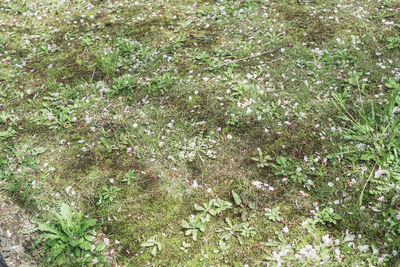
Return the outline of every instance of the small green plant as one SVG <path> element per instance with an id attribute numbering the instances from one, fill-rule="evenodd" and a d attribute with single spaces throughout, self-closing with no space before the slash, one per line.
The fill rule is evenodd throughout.
<path id="1" fill-rule="evenodd" d="M 210 221 L 211 216 L 215 216 L 225 210 L 232 208 L 232 203 L 223 200 L 219 198 L 215 199 L 211 199 L 208 203 L 204 203 L 201 205 L 197 205 L 195 206 L 195 210 L 199 212 L 198 215 L 200 215 L 203 221 L 208 222 Z M 238 195 L 236 196 L 240 198 Z"/>
<path id="2" fill-rule="evenodd" d="M 220 239 L 218 243 L 218 245 L 219 249 L 215 249 L 213 252 L 217 254 L 218 253 L 222 253 L 224 255 L 228 253 L 231 247 L 232 246 L 223 241 L 225 240 Z"/>
<path id="3" fill-rule="evenodd" d="M 391 208 L 389 208 L 382 212 L 382 216 L 383 216 L 386 223 L 389 227 L 395 231 L 395 232 L 400 233 L 400 214 Z"/>
<path id="4" fill-rule="evenodd" d="M 125 175 L 123 179 L 122 178 L 122 182 L 124 182 L 128 184 L 129 186 L 132 182 L 132 181 L 137 179 L 136 171 L 134 170 L 129 170 Z"/>
<path id="5" fill-rule="evenodd" d="M 14 126 L 16 124 L 17 118 L 15 116 L 4 111 L 3 110 L 0 114 L 0 124 L 8 125 L 10 126 Z"/>
<path id="6" fill-rule="evenodd" d="M 110 75 L 114 73 L 116 71 L 117 67 L 117 63 L 119 55 L 119 50 L 115 50 L 115 51 L 105 53 L 101 55 L 97 55 L 96 60 L 98 66 L 106 75 Z"/>
<path id="7" fill-rule="evenodd" d="M 150 93 L 151 93 L 155 95 L 163 94 L 168 91 L 168 90 L 171 86 L 173 82 L 173 79 L 170 73 L 169 72 L 165 72 L 160 76 L 152 78 L 150 82 L 149 89 Z"/>
<path id="8" fill-rule="evenodd" d="M 387 98 L 387 102 L 381 105 L 375 101 L 371 101 L 369 105 L 363 104 L 364 100 L 362 93 L 364 86 L 357 82 L 355 83 L 359 92 L 360 104 L 353 101 L 353 106 L 351 109 L 346 103 L 347 96 L 346 91 L 340 94 L 335 92 L 334 97 L 335 101 L 334 104 L 341 114 L 336 116 L 346 123 L 341 136 L 350 143 L 339 153 L 328 156 L 331 157 L 340 155 L 354 163 L 358 161 L 370 162 L 374 164 L 368 177 L 364 184 L 359 200 L 360 206 L 362 203 L 363 195 L 368 183 L 372 184 L 369 189 L 369 193 L 379 195 L 377 194 L 388 196 L 395 194 L 399 185 L 400 175 L 399 161 L 398 157 L 400 150 L 400 85 L 394 80 L 390 80 L 384 84 L 389 90 Z M 383 170 L 378 173 L 385 173 L 389 179 L 379 179 L 380 174 L 376 173 L 375 178 L 372 174 L 377 166 Z"/>
<path id="9" fill-rule="evenodd" d="M 270 162 L 272 159 L 270 155 L 263 155 L 263 151 L 262 153 L 261 149 L 257 149 L 258 151 L 258 156 L 254 157 L 251 157 L 252 160 L 256 162 L 257 162 L 257 167 L 262 168 L 270 166 Z"/>
<path id="10" fill-rule="evenodd" d="M 205 51 L 202 51 L 197 53 L 192 56 L 192 60 L 196 62 L 204 62 L 209 63 L 210 59 L 210 55 Z"/>
<path id="11" fill-rule="evenodd" d="M 265 36 L 269 37 L 270 41 L 271 42 L 275 42 L 279 40 L 284 38 L 285 37 L 285 33 L 283 32 L 267 32 L 266 31 Z"/>
<path id="12" fill-rule="evenodd" d="M 197 236 L 199 232 L 204 232 L 205 230 L 205 225 L 200 214 L 195 215 L 197 216 L 189 216 L 188 220 L 182 220 L 181 223 L 182 228 L 185 229 L 185 234 L 186 236 L 190 236 L 191 235 L 193 240 L 195 241 L 197 240 Z"/>
<path id="13" fill-rule="evenodd" d="M 94 34 L 92 32 L 88 32 L 90 33 L 87 33 L 83 35 L 81 40 L 80 41 L 81 45 L 84 47 L 89 47 L 94 46 L 92 45 L 96 42 L 95 41 L 93 37 Z"/>
<path id="14" fill-rule="evenodd" d="M 231 209 L 232 207 L 232 203 L 228 201 L 225 201 L 219 198 L 217 198 L 214 203 L 214 205 L 216 208 L 216 210 L 217 214 L 218 214 L 228 209 Z"/>
<path id="15" fill-rule="evenodd" d="M 191 245 L 190 243 L 186 243 L 184 240 L 182 243 L 182 246 L 179 247 L 180 250 L 186 253 L 188 253 L 188 249 L 192 246 Z"/>
<path id="16" fill-rule="evenodd" d="M 46 96 L 42 98 L 45 100 L 42 104 L 43 108 L 36 112 L 33 118 L 33 120 L 36 124 L 48 127 L 50 129 L 69 128 L 72 124 L 76 122 L 78 114 L 76 112 L 78 105 L 72 98 L 72 94 L 68 94 L 68 90 L 60 84 L 54 84 L 55 90 L 63 90 L 65 94 L 61 94 L 58 92 L 51 92 Z"/>
<path id="17" fill-rule="evenodd" d="M 236 85 L 232 90 L 232 94 L 231 95 L 236 98 L 246 97 L 250 98 L 253 97 L 257 97 L 258 91 L 256 85 L 250 83 L 246 81 L 243 81 L 239 80 Z"/>
<path id="18" fill-rule="evenodd" d="M 359 104 L 354 103 L 354 111 L 349 110 L 345 103 L 346 94 L 334 94 L 335 101 L 334 104 L 341 114 L 337 117 L 348 123 L 342 135 L 344 139 L 352 141 L 356 146 L 350 146 L 348 150 L 342 153 L 353 162 L 357 160 L 369 161 L 373 161 L 381 165 L 385 165 L 386 160 L 396 153 L 396 150 L 400 147 L 399 138 L 400 134 L 399 129 L 400 116 L 398 116 L 398 110 L 400 106 L 400 86 L 392 79 L 384 85 L 391 89 L 391 93 L 388 97 L 389 102 L 381 107 L 372 101 L 368 110 L 363 103 Z M 356 147 L 359 143 L 363 147 Z M 360 92 L 360 99 L 362 97 Z"/>
<path id="19" fill-rule="evenodd" d="M 296 183 L 300 183 L 304 185 L 307 189 L 311 189 L 312 185 L 307 178 L 307 176 L 304 172 L 304 166 L 303 166 L 298 162 L 292 160 L 283 156 L 279 156 L 276 160 L 276 164 L 272 163 L 272 167 L 275 171 L 275 175 L 279 175 L 283 176 L 286 180 L 287 182 L 291 181 Z"/>
<path id="20" fill-rule="evenodd" d="M 280 221 L 282 219 L 281 215 L 280 208 L 278 205 L 277 207 L 271 208 L 266 208 L 265 211 L 266 211 L 264 215 L 268 220 L 275 221 Z"/>
<path id="21" fill-rule="evenodd" d="M 150 238 L 146 241 L 142 243 L 141 242 L 141 247 L 145 247 L 152 248 L 151 253 L 154 256 L 156 256 L 157 252 L 160 252 L 162 249 L 162 243 L 157 240 L 157 235 L 154 236 Z"/>
<path id="22" fill-rule="evenodd" d="M 255 236 L 257 233 L 254 227 L 250 226 L 249 223 L 242 223 L 241 226 L 241 231 L 240 235 L 245 238 L 249 238 Z"/>
<path id="23" fill-rule="evenodd" d="M 7 127 L 9 128 L 5 131 L 0 131 L 0 141 L 2 142 L 11 137 L 15 134 L 16 134 L 16 130 L 15 132 L 11 127 Z"/>
<path id="24" fill-rule="evenodd" d="M 400 48 L 400 37 L 398 36 L 391 36 L 387 38 L 387 45 L 389 49 Z"/>
<path id="25" fill-rule="evenodd" d="M 231 220 L 228 216 L 225 220 L 228 225 L 228 226 L 217 230 L 217 232 L 222 233 L 223 233 L 221 240 L 228 240 L 233 236 L 237 238 L 238 242 L 242 245 L 242 241 L 240 237 L 241 236 L 245 237 L 246 238 L 256 235 L 256 230 L 247 223 L 242 223 L 234 225 Z"/>
<path id="26" fill-rule="evenodd" d="M 204 203 L 201 205 L 197 205 L 195 206 L 195 210 L 199 212 L 200 216 L 202 216 L 206 222 L 209 222 L 211 216 L 214 216 L 218 214 L 218 210 L 215 206 L 215 199 L 211 199 L 208 203 Z"/>
<path id="27" fill-rule="evenodd" d="M 139 63 L 143 63 L 150 59 L 155 52 L 155 51 L 139 42 L 131 40 L 127 38 L 121 37 L 116 40 L 116 46 L 119 50 L 119 54 L 125 59 L 125 64 L 132 64 L 132 62 Z"/>
<path id="28" fill-rule="evenodd" d="M 236 205 L 239 206 L 242 204 L 242 200 L 240 196 L 233 190 L 231 192 L 233 198 Z"/>
<path id="29" fill-rule="evenodd" d="M 234 126 L 239 124 L 240 122 L 240 121 L 237 115 L 236 115 L 232 113 L 231 115 L 230 113 L 230 116 L 227 122 L 228 125 Z"/>
<path id="30" fill-rule="evenodd" d="M 103 206 L 111 205 L 116 199 L 118 196 L 118 192 L 122 189 L 115 186 L 109 186 L 111 187 L 104 186 L 103 185 L 102 190 L 99 196 L 98 205 Z"/>
<path id="31" fill-rule="evenodd" d="M 197 137 L 189 140 L 184 144 L 180 143 L 176 145 L 180 151 L 178 156 L 180 160 L 187 160 L 192 162 L 198 157 L 201 161 L 205 161 L 203 157 L 214 159 L 216 158 L 215 153 L 213 149 L 214 145 L 210 140 L 212 135 L 205 136 L 202 131 Z"/>
<path id="32" fill-rule="evenodd" d="M 323 224 L 328 223 L 337 224 L 337 221 L 343 218 L 339 215 L 340 214 L 335 213 L 334 209 L 329 207 L 325 207 L 325 208 L 321 210 L 318 207 L 316 210 L 314 217 L 314 222 L 315 224 L 319 223 Z"/>
<path id="33" fill-rule="evenodd" d="M 126 74 L 118 78 L 113 78 L 114 84 L 112 85 L 112 89 L 108 92 L 112 95 L 121 95 L 127 97 L 128 99 L 132 99 L 133 91 L 133 90 L 137 85 L 137 78 L 133 77 L 130 74 Z"/>
<path id="34" fill-rule="evenodd" d="M 73 212 L 71 207 L 63 202 L 60 209 L 60 213 L 54 213 L 57 220 L 49 223 L 38 223 L 38 227 L 41 232 L 40 237 L 45 240 L 44 246 L 50 250 L 46 254 L 47 262 L 61 266 L 81 266 L 88 264 L 96 257 L 101 266 L 106 262 L 105 258 L 98 254 L 107 246 L 103 243 L 96 245 L 93 251 L 94 239 L 95 240 L 93 227 L 96 223 L 96 219 L 85 218 L 81 212 Z"/>

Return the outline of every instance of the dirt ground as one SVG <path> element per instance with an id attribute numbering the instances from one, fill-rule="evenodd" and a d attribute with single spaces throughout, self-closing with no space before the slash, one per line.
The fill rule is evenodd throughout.
<path id="1" fill-rule="evenodd" d="M 31 223 L 24 214 L 27 210 L 23 210 L 15 204 L 8 198 L 0 194 L 0 251 L 9 267 L 26 267 L 37 266 L 37 265 L 33 257 L 26 252 L 27 248 L 36 237 L 36 233 L 30 233 L 29 229 L 33 229 L 34 224 Z"/>

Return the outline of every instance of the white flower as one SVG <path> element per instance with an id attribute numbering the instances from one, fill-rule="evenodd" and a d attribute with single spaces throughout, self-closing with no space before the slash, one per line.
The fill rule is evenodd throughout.
<path id="1" fill-rule="evenodd" d="M 349 230 L 346 230 L 346 235 L 343 241 L 346 242 L 354 241 L 355 235 L 352 234 L 347 231 Z"/>
<path id="2" fill-rule="evenodd" d="M 307 245 L 298 252 L 308 258 L 316 258 L 317 256 L 317 251 L 311 246 L 313 245 Z"/>
<path id="3" fill-rule="evenodd" d="M 285 226 L 283 229 L 283 232 L 288 233 L 289 231 L 288 227 Z"/>
<path id="4" fill-rule="evenodd" d="M 69 195 L 70 195 L 70 192 L 72 188 L 72 186 L 69 186 L 65 188 L 65 192 Z"/>
<path id="5" fill-rule="evenodd" d="M 253 181 L 251 184 L 256 187 L 260 189 L 262 188 L 263 183 L 259 181 Z"/>
<path id="6" fill-rule="evenodd" d="M 322 241 L 327 245 L 329 246 L 333 244 L 332 240 L 330 238 L 328 233 L 327 235 L 326 235 L 322 237 Z"/>

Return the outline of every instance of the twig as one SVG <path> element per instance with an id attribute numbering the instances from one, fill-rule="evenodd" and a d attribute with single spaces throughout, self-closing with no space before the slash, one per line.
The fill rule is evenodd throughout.
<path id="1" fill-rule="evenodd" d="M 371 178 L 374 171 L 376 167 L 376 164 L 375 164 L 371 171 L 371 172 L 362 190 L 359 200 L 359 206 L 361 206 L 362 205 L 363 195 L 366 187 L 368 183 Z"/>
<path id="2" fill-rule="evenodd" d="M 95 74 L 96 68 L 94 68 L 93 71 L 91 79 L 91 83 L 92 82 Z"/>
<path id="3" fill-rule="evenodd" d="M 217 66 L 212 67 L 208 67 L 203 70 L 208 70 L 213 68 L 217 68 L 234 63 L 247 60 L 252 58 L 261 56 L 266 54 L 275 52 L 278 49 L 272 49 L 274 50 L 269 50 L 269 51 L 254 55 L 244 58 L 242 58 L 227 62 Z M 277 59 L 276 59 L 270 62 L 273 62 L 282 58 L 284 57 L 282 57 Z"/>
<path id="4" fill-rule="evenodd" d="M 271 63 L 282 59 L 285 57 L 281 57 L 279 58 L 278 58 L 268 62 L 269 63 Z"/>

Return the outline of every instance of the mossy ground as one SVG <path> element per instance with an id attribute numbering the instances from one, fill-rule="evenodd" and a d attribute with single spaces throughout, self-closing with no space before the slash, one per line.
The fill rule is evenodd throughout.
<path id="1" fill-rule="evenodd" d="M 68 2 L 29 0 L 7 0 L 0 4 L 0 111 L 5 117 L 0 120 L 3 188 L 21 205 L 30 207 L 32 217 L 43 221 L 61 201 L 71 203 L 99 222 L 97 226 L 112 241 L 116 263 L 131 266 L 190 266 L 288 264 L 292 266 L 323 264 L 330 266 L 351 266 L 359 264 L 386 265 L 397 263 L 398 236 L 387 236 L 387 226 L 381 213 L 375 211 L 376 197 L 366 192 L 361 210 L 357 202 L 366 180 L 364 168 L 371 170 L 372 162 L 353 161 L 328 156 L 340 152 L 347 143 L 331 129 L 346 125 L 335 118 L 339 114 L 333 103 L 333 93 L 347 91 L 357 100 L 357 87 L 348 78 L 359 71 L 366 84 L 363 94 L 368 98 L 385 99 L 387 90 L 383 82 L 399 75 L 397 64 L 400 48 L 388 49 L 388 36 L 399 36 L 400 2 L 393 0 L 379 1 L 228 1 L 95 1 L 77 0 Z M 180 222 L 195 213 L 194 206 L 218 198 L 234 203 L 232 189 L 246 201 L 213 217 L 196 241 L 185 235 Z M 242 238 L 242 245 L 235 236 L 225 242 L 231 247 L 222 253 L 219 245 L 222 235 L 217 230 L 227 226 L 226 218 L 231 218 L 234 224 L 249 223 L 257 234 Z M 327 221 L 306 227 L 317 212 L 317 208 L 332 207 L 342 218 L 334 223 Z M 274 165 L 279 157 L 285 157 L 298 173 L 308 172 L 293 178 L 278 173 Z M 163 249 L 154 256 L 140 245 L 154 234 L 162 241 Z M 281 220 L 271 221 L 264 216 L 265 208 L 280 207 Z M 120 189 L 112 201 L 99 202 L 111 187 Z M 257 167 L 258 150 L 271 158 L 264 167 Z M 135 78 L 135 84 L 128 87 L 117 83 L 127 74 Z M 344 241 L 349 233 L 360 234 L 358 239 Z M 183 241 L 192 244 L 186 253 L 181 248 Z M 130 179 L 126 178 L 129 172 L 134 174 Z M 15 132 L 7 135 L 8 128 Z"/>

